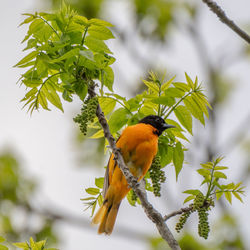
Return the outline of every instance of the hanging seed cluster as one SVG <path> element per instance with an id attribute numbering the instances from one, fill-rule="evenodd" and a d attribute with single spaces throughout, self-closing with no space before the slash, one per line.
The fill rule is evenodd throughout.
<path id="1" fill-rule="evenodd" d="M 204 238 L 207 239 L 210 230 L 208 220 L 208 208 L 204 206 L 205 199 L 204 195 L 200 192 L 196 197 L 194 201 L 194 208 L 198 213 L 199 220 L 198 225 L 198 232 L 199 236 Z"/>
<path id="2" fill-rule="evenodd" d="M 81 113 L 79 114 L 74 118 L 73 117 L 74 122 L 78 123 L 79 125 L 80 131 L 85 135 L 86 135 L 88 122 L 93 122 L 96 114 L 96 110 L 98 105 L 98 99 L 97 97 L 89 98 L 90 97 L 86 98 L 83 105 L 81 109 Z"/>
<path id="3" fill-rule="evenodd" d="M 161 170 L 160 157 L 160 156 L 156 155 L 149 170 L 150 177 L 152 181 L 153 189 L 153 191 L 154 195 L 160 197 L 161 195 L 160 191 L 161 189 L 161 183 L 165 182 L 166 180 L 165 174 L 164 171 Z"/>
<path id="4" fill-rule="evenodd" d="M 186 222 L 191 213 L 191 211 L 189 211 L 182 213 L 182 214 L 180 218 L 178 223 L 177 223 L 175 228 L 178 233 L 183 229 L 184 225 Z"/>
<path id="5" fill-rule="evenodd" d="M 198 214 L 199 221 L 198 224 L 198 232 L 199 236 L 204 238 L 207 239 L 209 234 L 210 230 L 208 219 L 208 210 L 209 212 L 211 206 L 214 206 L 214 201 L 210 198 L 209 197 L 206 201 L 204 196 L 200 191 L 196 196 L 194 200 L 193 204 L 190 205 L 190 209 L 186 212 L 182 213 L 178 223 L 177 223 L 175 228 L 177 232 L 180 232 L 187 220 L 191 213 L 195 212 L 195 210 Z"/>

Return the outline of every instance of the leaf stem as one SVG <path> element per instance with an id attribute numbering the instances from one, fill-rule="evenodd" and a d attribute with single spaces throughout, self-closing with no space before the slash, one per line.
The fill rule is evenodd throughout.
<path id="1" fill-rule="evenodd" d="M 219 190 L 221 191 L 216 190 L 216 191 L 211 193 L 210 196 L 213 195 L 215 195 L 217 193 L 232 192 L 230 193 L 242 193 L 240 191 L 236 190 L 231 190 L 227 189 L 229 190 Z"/>
<path id="2" fill-rule="evenodd" d="M 184 96 L 173 106 L 172 107 L 169 111 L 164 118 L 164 119 L 168 118 L 168 117 L 176 108 L 184 99 L 194 92 L 193 90 L 189 92 Z"/>
<path id="3" fill-rule="evenodd" d="M 159 88 L 158 97 L 162 96 L 161 95 L 161 84 L 162 86 L 161 81 L 159 81 L 158 84 L 159 84 Z M 161 114 L 161 104 L 158 104 L 158 116 L 162 115 Z"/>
<path id="4" fill-rule="evenodd" d="M 51 26 L 49 22 L 42 17 L 40 16 L 36 16 L 45 22 L 54 32 L 58 37 L 60 40 L 60 37 L 56 30 Z"/>
<path id="5" fill-rule="evenodd" d="M 86 36 L 87 32 L 89 27 L 87 26 L 84 32 L 84 34 L 81 42 L 81 46 L 83 46 Z"/>
<path id="6" fill-rule="evenodd" d="M 84 32 L 84 34 L 81 42 L 81 46 L 83 46 L 86 36 L 88 30 L 88 26 L 87 26 Z M 80 58 L 80 54 L 79 54 L 77 59 L 76 66 L 76 74 L 77 76 L 77 71 Z"/>
<path id="7" fill-rule="evenodd" d="M 38 96 L 39 95 L 41 90 L 47 81 L 51 79 L 53 77 L 62 73 L 64 72 L 58 72 L 48 77 L 42 84 L 37 93 L 37 98 Z M 35 104 L 37 107 L 37 100 L 38 100 L 36 97 Z"/>
<path id="8" fill-rule="evenodd" d="M 104 72 L 102 68 L 101 73 L 101 95 L 103 98 L 103 94 L 104 80 Z"/>
<path id="9" fill-rule="evenodd" d="M 125 106 L 127 105 L 125 105 L 119 100 L 113 97 L 109 96 L 101 96 L 105 98 L 110 98 L 114 100 L 124 107 L 130 114 L 134 114 Z"/>
<path id="10" fill-rule="evenodd" d="M 213 176 L 216 164 L 215 162 L 213 165 L 213 167 L 211 171 L 211 178 L 209 184 L 208 189 L 205 199 L 206 201 L 211 194 L 212 188 L 211 189 L 213 181 Z"/>

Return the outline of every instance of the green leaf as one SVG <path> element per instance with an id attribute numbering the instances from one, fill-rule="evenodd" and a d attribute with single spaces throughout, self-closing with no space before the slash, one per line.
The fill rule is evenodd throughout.
<path id="1" fill-rule="evenodd" d="M 96 139 L 104 137 L 104 134 L 103 129 L 101 129 L 99 130 L 91 136 L 88 138 L 92 139 Z"/>
<path id="2" fill-rule="evenodd" d="M 192 195 L 188 196 L 184 201 L 183 204 L 187 203 L 187 202 L 192 200 L 195 199 L 196 196 Z"/>
<path id="3" fill-rule="evenodd" d="M 21 101 L 21 102 L 26 100 L 30 98 L 31 96 L 35 96 L 35 95 L 38 91 L 38 89 L 37 88 L 33 88 L 25 94 L 25 96 Z"/>
<path id="4" fill-rule="evenodd" d="M 239 199 L 241 203 L 242 202 L 243 204 L 243 201 L 239 194 L 240 193 L 234 192 L 232 192 L 236 199 L 237 197 L 238 201 Z"/>
<path id="5" fill-rule="evenodd" d="M 104 178 L 102 177 L 98 178 L 95 178 L 95 184 L 97 187 L 102 189 L 103 187 L 104 182 Z"/>
<path id="6" fill-rule="evenodd" d="M 77 55 L 79 55 L 80 49 L 78 48 L 74 48 L 76 49 L 72 49 L 64 54 L 58 58 L 54 59 L 55 60 L 50 61 L 50 63 L 54 63 L 59 62 L 68 58 L 73 57 Z"/>
<path id="7" fill-rule="evenodd" d="M 79 200 L 84 201 L 95 200 L 97 198 L 95 197 L 88 197 L 86 198 L 82 198 Z"/>
<path id="8" fill-rule="evenodd" d="M 98 188 L 89 188 L 85 189 L 86 192 L 91 195 L 96 195 L 100 193 L 100 189 Z"/>
<path id="9" fill-rule="evenodd" d="M 160 92 L 159 91 L 159 88 L 157 84 L 153 82 L 150 82 L 146 80 L 142 80 L 145 85 L 151 90 L 156 93 Z"/>
<path id="10" fill-rule="evenodd" d="M 216 191 L 216 199 L 218 200 L 222 197 L 223 193 L 222 191 Z"/>
<path id="11" fill-rule="evenodd" d="M 63 112 L 64 112 L 60 98 L 56 91 L 54 86 L 52 82 L 51 81 L 47 81 L 44 85 L 42 89 L 46 97 L 49 101 L 49 102 L 55 106 Z"/>
<path id="12" fill-rule="evenodd" d="M 95 52 L 107 53 L 112 54 L 112 53 L 109 49 L 108 47 L 102 40 L 94 38 L 95 37 L 87 36 L 85 39 L 85 40 L 84 44 L 91 50 Z"/>
<path id="13" fill-rule="evenodd" d="M 102 110 L 105 116 L 109 114 L 114 109 L 116 105 L 116 100 L 112 99 L 114 98 L 104 97 L 99 97 L 98 100 Z"/>
<path id="14" fill-rule="evenodd" d="M 205 124 L 205 122 L 202 110 L 201 111 L 200 105 L 199 107 L 195 101 L 194 101 L 192 96 L 189 96 L 184 99 L 184 103 L 187 108 L 195 118 L 199 120 L 204 126 Z"/>
<path id="15" fill-rule="evenodd" d="M 39 19 L 35 19 L 30 25 L 29 27 L 28 34 L 30 35 L 34 34 L 38 31 L 42 29 L 45 24 L 43 20 Z"/>
<path id="16" fill-rule="evenodd" d="M 89 21 L 88 20 L 86 17 L 78 15 L 76 15 L 73 17 L 73 21 L 81 25 L 86 26 L 87 26 Z"/>
<path id="17" fill-rule="evenodd" d="M 78 82 L 75 84 L 74 83 L 74 87 L 73 87 L 76 93 L 83 102 L 87 94 L 88 90 L 87 84 L 84 82 L 80 81 Z"/>
<path id="18" fill-rule="evenodd" d="M 195 195 L 199 195 L 197 194 L 201 193 L 201 191 L 197 189 L 191 189 L 189 190 L 185 190 L 183 193 Z"/>
<path id="19" fill-rule="evenodd" d="M 168 146 L 168 141 L 164 140 L 162 140 L 162 137 L 159 141 L 159 148 L 158 152 L 160 156 L 161 160 L 161 165 L 164 166 L 165 166 L 171 162 L 173 158 L 173 147 Z"/>
<path id="20" fill-rule="evenodd" d="M 105 26 L 91 25 L 88 30 L 88 32 L 92 37 L 102 40 L 106 40 L 110 39 L 115 38 L 111 31 L 107 28 Z"/>
<path id="21" fill-rule="evenodd" d="M 186 91 L 180 90 L 182 89 L 176 88 L 171 87 L 169 88 L 165 91 L 165 96 L 168 98 L 182 98 L 184 96 L 185 92 Z"/>
<path id="22" fill-rule="evenodd" d="M 81 53 L 79 54 L 89 60 L 94 61 L 94 56 L 92 51 L 90 50 L 82 50 L 78 53 Z"/>
<path id="23" fill-rule="evenodd" d="M 25 85 L 26 86 L 32 88 L 37 87 L 41 85 L 43 83 L 41 79 L 23 79 L 22 81 Z"/>
<path id="24" fill-rule="evenodd" d="M 125 125 L 129 118 L 129 113 L 126 109 L 122 108 L 120 108 L 116 110 L 111 116 L 108 123 L 109 123 L 111 133 L 115 133 L 119 130 Z"/>
<path id="25" fill-rule="evenodd" d="M 231 192 L 224 192 L 225 196 L 225 197 L 228 201 L 231 205 L 232 203 L 232 196 Z"/>
<path id="26" fill-rule="evenodd" d="M 186 80 L 189 86 L 193 89 L 194 89 L 194 83 L 193 82 L 186 72 L 185 73 Z"/>
<path id="27" fill-rule="evenodd" d="M 89 24 L 98 25 L 102 26 L 113 27 L 114 25 L 104 20 L 99 19 L 95 18 L 93 18 L 89 20 Z"/>
<path id="28" fill-rule="evenodd" d="M 234 190 L 238 189 L 242 184 L 242 182 L 237 183 L 234 187 Z"/>
<path id="29" fill-rule="evenodd" d="M 225 189 L 234 189 L 235 188 L 235 184 L 233 183 L 234 182 L 230 183 L 226 185 L 224 185 Z"/>
<path id="30" fill-rule="evenodd" d="M 95 210 L 97 202 L 98 201 L 94 202 L 93 206 L 92 207 L 91 218 L 94 214 Z"/>
<path id="31" fill-rule="evenodd" d="M 100 206 L 103 204 L 103 196 L 101 195 L 99 195 L 97 199 L 99 207 Z"/>
<path id="32" fill-rule="evenodd" d="M 0 237 L 0 243 L 1 243 L 5 241 L 5 238 L 1 236 Z"/>
<path id="33" fill-rule="evenodd" d="M 145 103 L 139 111 L 139 114 L 143 116 L 144 117 L 150 115 L 156 115 L 156 111 L 147 103 L 147 104 Z"/>
<path id="34" fill-rule="evenodd" d="M 174 128 L 173 127 L 171 131 L 172 133 L 175 137 L 188 141 L 186 142 L 190 142 L 189 141 L 186 137 L 179 129 Z"/>
<path id="35" fill-rule="evenodd" d="M 227 179 L 227 176 L 223 173 L 219 171 L 215 171 L 214 173 L 214 177 L 217 178 L 222 178 Z"/>
<path id="36" fill-rule="evenodd" d="M 206 178 L 202 181 L 201 186 L 205 184 L 205 183 L 209 183 L 210 181 L 210 179 L 205 177 Z"/>
<path id="37" fill-rule="evenodd" d="M 64 100 L 69 101 L 67 102 L 72 102 L 73 100 L 70 92 L 65 89 L 63 92 L 62 96 Z"/>
<path id="38" fill-rule="evenodd" d="M 33 51 L 27 55 L 22 59 L 15 65 L 13 66 L 15 67 L 19 67 L 19 66 L 31 61 L 31 60 L 37 56 L 39 52 L 37 51 Z"/>
<path id="39" fill-rule="evenodd" d="M 209 163 L 199 164 L 204 168 L 209 169 L 213 169 L 213 163 L 211 162 L 207 162 Z"/>
<path id="40" fill-rule="evenodd" d="M 211 176 L 211 172 L 207 169 L 198 169 L 197 171 L 200 175 L 204 177 L 208 177 Z"/>
<path id="41" fill-rule="evenodd" d="M 179 142 L 178 141 L 176 145 L 173 149 L 173 163 L 175 167 L 176 177 L 176 181 L 178 178 L 178 176 L 183 166 L 184 156 L 184 154 L 181 143 Z"/>
<path id="42" fill-rule="evenodd" d="M 112 96 L 119 100 L 124 101 L 126 101 L 126 98 L 114 93 L 104 93 L 108 96 Z"/>
<path id="43" fill-rule="evenodd" d="M 229 168 L 225 166 L 224 166 L 217 166 L 213 169 L 216 170 L 224 170 Z"/>
<path id="44" fill-rule="evenodd" d="M 183 126 L 183 127 L 187 129 L 187 130 L 192 136 L 192 117 L 189 110 L 185 107 L 185 106 L 181 105 L 177 107 L 174 111 L 175 114 L 178 119 Z"/>
<path id="45" fill-rule="evenodd" d="M 161 89 L 163 91 L 167 90 L 172 83 L 176 76 L 173 77 L 169 80 L 166 82 L 162 84 Z"/>
<path id="46" fill-rule="evenodd" d="M 45 93 L 44 94 L 43 89 L 41 89 L 37 96 L 37 103 L 41 105 L 43 109 L 48 110 L 49 110 L 48 105 L 48 104 Z M 37 107 L 39 106 L 35 107 L 35 108 L 39 108 Z"/>
<path id="47" fill-rule="evenodd" d="M 174 99 L 166 96 L 162 96 L 155 98 L 150 101 L 156 104 L 160 104 L 168 106 L 172 106 L 174 103 Z"/>
<path id="48" fill-rule="evenodd" d="M 34 20 L 35 16 L 33 15 L 32 15 L 28 17 L 19 25 L 19 27 L 23 25 L 24 24 L 26 24 Z"/>
<path id="49" fill-rule="evenodd" d="M 189 87 L 186 83 L 180 82 L 174 82 L 173 85 L 177 88 L 185 92 L 189 92 L 191 90 L 190 85 Z"/>
<path id="50" fill-rule="evenodd" d="M 24 242 L 22 243 L 13 243 L 13 245 L 17 247 L 25 250 L 29 250 L 30 249 L 28 243 Z"/>
<path id="51" fill-rule="evenodd" d="M 0 245 L 0 250 L 8 250 L 9 248 L 1 244 Z"/>
<path id="52" fill-rule="evenodd" d="M 204 114 L 205 114 L 207 118 L 209 117 L 208 106 L 211 110 L 212 108 L 206 99 L 206 98 L 202 93 L 198 92 L 194 92 L 193 94 L 192 92 L 192 98 L 193 96 L 194 100 L 200 108 Z"/>
<path id="53" fill-rule="evenodd" d="M 114 73 L 111 67 L 106 67 L 103 71 L 103 84 L 111 91 L 113 91 L 114 74 Z"/>

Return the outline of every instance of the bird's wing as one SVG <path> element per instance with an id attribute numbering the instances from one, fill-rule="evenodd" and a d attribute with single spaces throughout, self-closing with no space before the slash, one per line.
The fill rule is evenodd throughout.
<path id="1" fill-rule="evenodd" d="M 115 162 L 114 157 L 113 153 L 112 153 L 109 159 L 107 167 L 105 172 L 103 188 L 102 194 L 104 198 L 105 196 L 111 181 L 111 177 L 114 170 L 117 165 L 116 160 Z M 116 143 L 120 140 L 121 136 L 119 136 L 119 137 L 116 142 Z"/>

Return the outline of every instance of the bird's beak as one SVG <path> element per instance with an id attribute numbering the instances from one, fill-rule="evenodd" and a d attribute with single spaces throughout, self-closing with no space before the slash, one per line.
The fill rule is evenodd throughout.
<path id="1" fill-rule="evenodd" d="M 163 125 L 164 129 L 173 128 L 177 127 L 176 126 L 169 124 L 164 123 L 166 124 Z"/>

